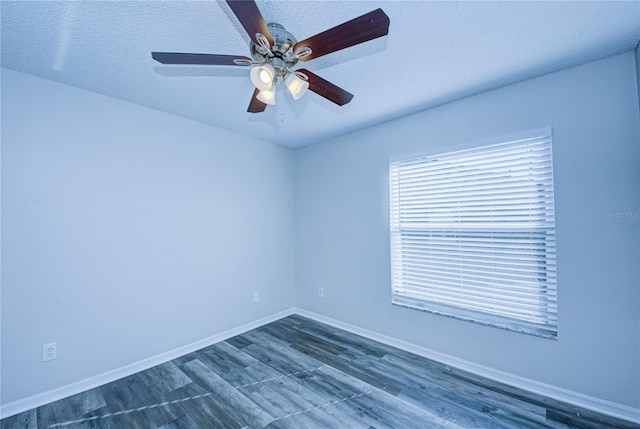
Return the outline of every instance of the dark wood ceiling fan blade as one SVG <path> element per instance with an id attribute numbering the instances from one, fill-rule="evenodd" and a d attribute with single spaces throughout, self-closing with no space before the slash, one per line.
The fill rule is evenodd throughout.
<path id="1" fill-rule="evenodd" d="M 259 113 L 264 111 L 267 105 L 256 98 L 260 90 L 256 88 L 252 96 L 250 103 L 248 107 L 247 112 L 252 113 Z"/>
<path id="2" fill-rule="evenodd" d="M 294 47 L 294 51 L 304 47 L 309 47 L 312 51 L 310 55 L 299 59 L 302 61 L 307 61 L 352 46 L 387 35 L 390 22 L 389 18 L 380 8 L 373 11 L 299 42 Z"/>
<path id="3" fill-rule="evenodd" d="M 327 99 L 340 106 L 342 106 L 350 102 L 354 95 L 350 93 L 334 84 L 305 69 L 300 69 L 296 72 L 301 72 L 308 76 L 309 90 L 310 90 Z"/>
<path id="4" fill-rule="evenodd" d="M 233 61 L 237 59 L 250 62 L 252 61 L 250 58 L 242 56 L 230 55 L 207 54 L 189 53 L 154 52 L 153 52 L 151 54 L 153 59 L 163 64 L 177 64 L 200 65 L 238 65 Z"/>
<path id="5" fill-rule="evenodd" d="M 252 40 L 257 43 L 256 33 L 261 33 L 267 38 L 270 46 L 273 46 L 274 42 L 273 38 L 263 17 L 255 2 L 252 0 L 225 0 L 242 25 Z"/>

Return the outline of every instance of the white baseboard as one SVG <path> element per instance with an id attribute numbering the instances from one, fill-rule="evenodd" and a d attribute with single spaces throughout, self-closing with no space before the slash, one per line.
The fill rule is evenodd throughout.
<path id="1" fill-rule="evenodd" d="M 604 414 L 640 424 L 640 409 L 627 406 L 604 400 L 494 369 L 445 354 L 334 319 L 305 310 L 294 307 L 238 327 L 178 348 L 90 378 L 56 389 L 38 394 L 0 406 L 0 418 L 5 418 L 82 392 L 117 380 L 211 345 L 293 314 L 297 314 L 394 347 L 506 384 Z"/>
<path id="2" fill-rule="evenodd" d="M 460 369 L 518 388 L 614 417 L 640 424 L 640 409 L 635 408 L 601 399 L 515 375 L 471 362 L 391 337 L 299 308 L 295 308 L 294 313 L 344 330 L 418 355 Z"/>
<path id="3" fill-rule="evenodd" d="M 133 363 L 84 380 L 9 403 L 0 406 L 0 420 L 82 392 L 117 380 L 185 355 L 216 343 L 222 341 L 290 315 L 294 313 L 294 309 L 292 308 L 248 323 L 243 325 L 203 339 L 192 343 Z"/>

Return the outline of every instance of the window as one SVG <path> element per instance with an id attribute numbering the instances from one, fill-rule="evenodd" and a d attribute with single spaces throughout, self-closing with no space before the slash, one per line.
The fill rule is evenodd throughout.
<path id="1" fill-rule="evenodd" d="M 394 304 L 549 338 L 557 338 L 557 307 L 554 202 L 550 129 L 528 138 L 464 150 L 390 163 L 390 209 L 392 288 L 392 300 Z"/>

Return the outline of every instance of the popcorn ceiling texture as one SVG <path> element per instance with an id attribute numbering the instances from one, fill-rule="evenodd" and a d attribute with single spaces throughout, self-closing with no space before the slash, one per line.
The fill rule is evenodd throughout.
<path id="1" fill-rule="evenodd" d="M 279 22 L 300 41 L 381 6 L 391 20 L 389 36 L 363 44 L 305 63 L 305 67 L 356 95 L 351 103 L 340 108 L 312 93 L 295 102 L 279 86 L 278 104 L 257 115 L 245 113 L 252 93 L 248 67 L 162 66 L 151 59 L 150 51 L 168 51 L 248 55 L 248 37 L 226 3 L 211 1 L 174 1 L 34 2 L 2 1 L 2 66 L 164 111 L 243 134 L 290 147 L 300 147 L 501 86 L 634 49 L 640 39 L 640 2 L 513 2 L 333 1 L 257 1 L 266 22 Z"/>

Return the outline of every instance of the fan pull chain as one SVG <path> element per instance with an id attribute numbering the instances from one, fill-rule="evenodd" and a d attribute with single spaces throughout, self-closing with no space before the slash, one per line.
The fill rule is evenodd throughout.
<path id="1" fill-rule="evenodd" d="M 284 123 L 284 117 L 283 113 L 280 113 L 280 123 Z M 275 131 L 277 134 L 279 130 L 279 126 L 277 121 L 276 122 L 275 127 Z"/>

